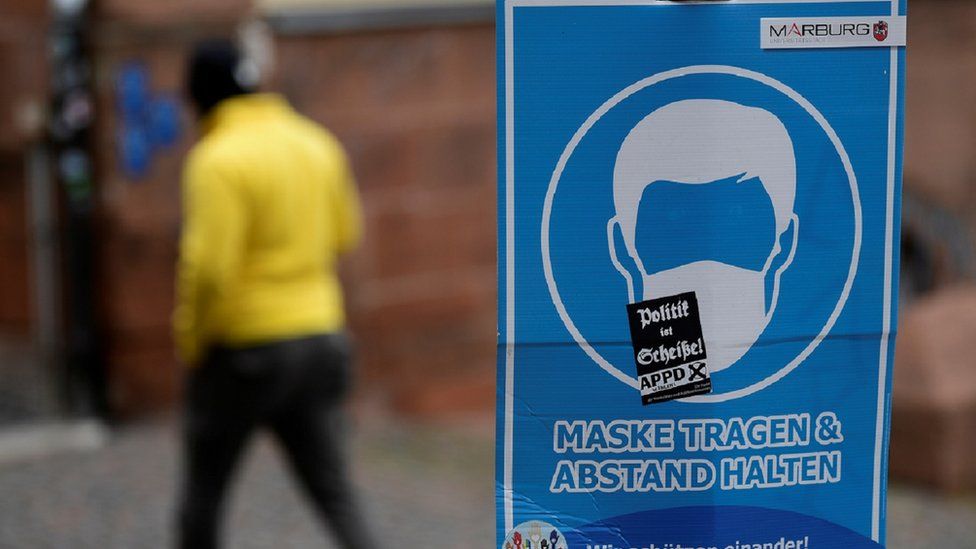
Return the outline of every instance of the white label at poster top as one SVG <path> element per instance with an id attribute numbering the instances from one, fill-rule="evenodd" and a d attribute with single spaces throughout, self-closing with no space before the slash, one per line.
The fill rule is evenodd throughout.
<path id="1" fill-rule="evenodd" d="M 761 39 L 762 49 L 846 48 L 855 47 L 892 47 L 905 46 L 907 42 L 907 16 L 884 16 L 882 17 L 831 17 L 809 18 L 762 18 L 761 23 Z"/>

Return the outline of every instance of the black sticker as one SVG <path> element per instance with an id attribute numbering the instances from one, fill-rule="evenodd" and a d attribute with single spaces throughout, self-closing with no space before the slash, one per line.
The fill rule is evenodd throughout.
<path id="1" fill-rule="evenodd" d="M 627 308 L 642 401 L 644 405 L 711 393 L 712 385 L 707 366 L 707 357 L 696 293 L 690 292 L 629 305 Z"/>

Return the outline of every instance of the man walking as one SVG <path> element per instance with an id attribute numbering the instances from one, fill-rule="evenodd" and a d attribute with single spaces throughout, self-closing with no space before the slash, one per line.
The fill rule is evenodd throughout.
<path id="1" fill-rule="evenodd" d="M 220 516 L 227 485 L 251 435 L 260 427 L 270 428 L 283 448 L 298 479 L 343 548 L 370 549 L 375 546 L 355 504 L 345 470 L 340 405 L 349 385 L 349 347 L 344 332 L 342 294 L 335 267 L 338 256 L 354 247 L 360 236 L 360 211 L 355 187 L 342 147 L 331 134 L 297 113 L 279 96 L 256 93 L 258 75 L 231 42 L 217 41 L 198 45 L 188 64 L 187 88 L 201 120 L 202 137 L 186 161 L 184 177 L 184 222 L 178 271 L 175 334 L 180 354 L 190 369 L 186 391 L 185 464 L 179 515 L 179 542 L 183 548 L 204 549 L 217 547 Z"/>

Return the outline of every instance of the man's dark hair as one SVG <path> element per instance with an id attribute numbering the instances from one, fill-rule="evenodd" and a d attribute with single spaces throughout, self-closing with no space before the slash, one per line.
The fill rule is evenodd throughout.
<path id="1" fill-rule="evenodd" d="M 198 43 L 194 48 L 187 63 L 186 86 L 188 94 L 201 116 L 205 115 L 221 101 L 228 98 L 254 92 L 255 82 L 241 82 L 247 79 L 244 73 L 246 69 L 242 62 L 242 53 L 233 42 L 223 39 L 211 39 Z"/>

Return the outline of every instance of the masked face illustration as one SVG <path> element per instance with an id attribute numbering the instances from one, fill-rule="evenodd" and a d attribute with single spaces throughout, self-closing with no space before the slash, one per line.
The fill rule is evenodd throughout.
<path id="1" fill-rule="evenodd" d="M 619 150 L 614 172 L 614 195 L 616 216 L 609 221 L 607 235 L 611 261 L 627 283 L 630 303 L 694 291 L 697 295 L 710 372 L 719 372 L 735 364 L 757 341 L 775 312 L 780 290 L 780 279 L 793 260 L 798 241 L 799 220 L 793 211 L 796 183 L 793 143 L 781 121 L 769 112 L 725 101 L 693 100 L 672 103 L 648 116 L 632 130 Z"/>

